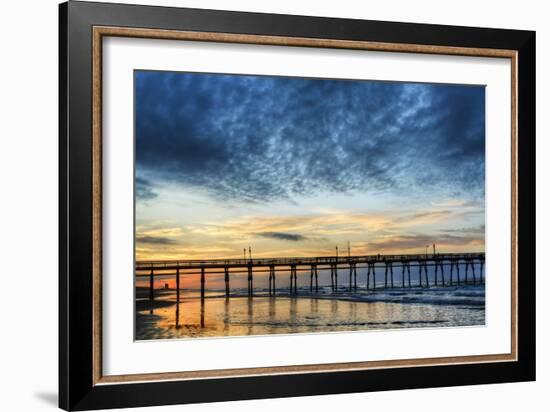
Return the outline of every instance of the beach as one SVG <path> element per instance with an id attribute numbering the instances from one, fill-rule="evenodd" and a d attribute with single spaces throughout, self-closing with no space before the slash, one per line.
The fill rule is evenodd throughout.
<path id="1" fill-rule="evenodd" d="M 197 290 L 180 290 L 180 304 L 176 303 L 176 291 L 172 289 L 156 290 L 154 304 L 149 301 L 147 288 L 136 287 L 136 340 L 174 339 L 284 334 L 379 330 L 414 328 L 480 326 L 485 325 L 485 285 L 463 285 L 428 288 L 398 288 L 372 291 L 368 290 L 349 291 L 343 287 L 335 293 L 327 287 L 321 287 L 319 293 L 311 294 L 306 287 L 299 288 L 297 297 L 282 288 L 274 298 L 264 289 L 257 290 L 252 298 L 247 297 L 244 289 L 233 290 L 230 298 L 226 298 L 221 290 L 209 291 L 203 301 Z"/>

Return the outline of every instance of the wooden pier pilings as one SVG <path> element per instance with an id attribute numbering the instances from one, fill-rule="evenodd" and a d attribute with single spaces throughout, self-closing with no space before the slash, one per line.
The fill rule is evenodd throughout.
<path id="1" fill-rule="evenodd" d="M 410 266 L 410 262 L 406 260 L 402 261 L 402 288 L 405 288 L 405 271 L 407 271 L 408 277 L 408 286 L 410 289 L 411 285 L 411 281 Z"/>
<path id="2" fill-rule="evenodd" d="M 357 266 L 356 262 L 350 262 L 349 265 L 349 290 L 356 289 L 357 289 Z"/>
<path id="3" fill-rule="evenodd" d="M 154 303 L 154 271 L 155 270 L 151 269 L 149 277 L 149 299 L 151 304 L 150 307 L 150 311 L 151 315 L 153 313 Z"/>
<path id="4" fill-rule="evenodd" d="M 230 268 L 226 267 L 224 269 L 224 274 L 225 292 L 226 298 L 229 298 L 230 292 L 230 286 L 229 269 Z"/>
<path id="5" fill-rule="evenodd" d="M 330 270 L 330 286 L 333 293 L 341 291 L 338 285 L 338 269 L 345 266 L 349 271 L 349 286 L 346 290 L 353 291 L 358 289 L 358 269 L 365 269 L 366 280 L 361 287 L 374 291 L 378 288 L 409 288 L 416 287 L 427 288 L 431 287 L 428 266 L 433 266 L 433 286 L 442 287 L 460 285 L 483 284 L 485 279 L 484 274 L 485 253 L 465 254 L 403 255 L 386 255 L 335 257 L 295 258 L 215 260 L 205 261 L 158 261 L 136 262 L 136 276 L 148 276 L 150 312 L 153 313 L 155 298 L 155 276 L 176 276 L 176 301 L 180 301 L 181 277 L 200 273 L 200 297 L 202 302 L 205 298 L 207 277 L 218 273 L 223 275 L 225 298 L 231 298 L 230 278 L 232 274 L 245 273 L 247 278 L 247 296 L 254 297 L 254 273 L 268 272 L 268 296 L 276 296 L 276 271 L 290 271 L 289 295 L 298 295 L 298 272 L 309 272 L 309 294 L 319 293 L 319 270 Z M 384 268 L 384 277 L 382 285 L 376 282 L 376 268 Z M 401 267 L 401 283 L 395 283 L 393 267 Z M 411 266 L 418 268 L 417 280 L 414 285 L 411 280 Z M 464 277 L 461 279 L 460 266 L 464 267 Z M 449 269 L 447 279 L 445 275 L 445 266 Z M 477 265 L 480 271 L 475 271 Z"/>
<path id="6" fill-rule="evenodd" d="M 270 265 L 269 268 L 269 295 L 274 297 L 276 289 L 275 278 L 275 267 L 274 265 Z"/>
<path id="7" fill-rule="evenodd" d="M 391 261 L 386 261 L 385 264 L 385 276 L 384 287 L 387 288 L 388 288 L 388 269 L 390 273 L 390 287 L 393 288 L 394 288 L 393 268 L 393 265 Z"/>
<path id="8" fill-rule="evenodd" d="M 253 266 L 251 262 L 249 262 L 248 265 L 248 276 L 247 280 L 248 292 L 248 296 L 251 297 L 253 296 Z"/>
<path id="9" fill-rule="evenodd" d="M 295 264 L 294 264 L 290 266 L 290 286 L 289 291 L 290 289 L 290 294 L 297 294 L 297 269 Z"/>
<path id="10" fill-rule="evenodd" d="M 204 300 L 205 296 L 205 268 L 203 267 L 201 267 L 201 277 L 200 281 L 201 285 L 201 300 Z"/>
<path id="11" fill-rule="evenodd" d="M 313 292 L 313 279 L 315 279 L 315 291 L 318 292 L 319 287 L 318 280 L 318 276 L 317 265 L 313 264 L 311 265 L 310 280 L 310 292 Z"/>
<path id="12" fill-rule="evenodd" d="M 372 280 L 373 278 L 372 284 L 372 288 L 375 289 L 376 289 L 376 280 L 375 263 L 370 261 L 368 262 L 367 263 L 368 267 L 367 278 L 367 289 L 371 288 L 370 287 L 370 279 L 372 273 Z"/>
<path id="13" fill-rule="evenodd" d="M 332 290 L 336 291 L 338 288 L 338 264 L 336 263 L 332 263 L 330 264 L 331 274 L 331 286 Z"/>
<path id="14" fill-rule="evenodd" d="M 177 269 L 176 274 L 176 300 L 179 304 L 180 300 L 180 289 L 181 291 L 180 284 L 180 271 L 181 270 Z"/>

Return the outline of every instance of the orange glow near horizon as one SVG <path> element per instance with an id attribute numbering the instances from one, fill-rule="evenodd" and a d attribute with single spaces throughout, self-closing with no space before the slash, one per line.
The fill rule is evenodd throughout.
<path id="1" fill-rule="evenodd" d="M 434 242 L 438 252 L 484 252 L 484 227 L 449 229 L 455 227 L 465 212 L 461 209 L 450 209 L 434 208 L 429 210 L 420 210 L 396 213 L 377 213 L 367 214 L 335 212 L 295 216 L 246 216 L 224 222 L 212 222 L 180 226 L 142 225 L 137 227 L 136 260 L 166 260 L 243 258 L 245 249 L 248 258 L 248 247 L 252 247 L 252 257 L 259 258 L 301 256 L 305 257 L 322 256 L 333 256 L 337 245 L 342 256 L 347 254 L 348 241 L 351 246 L 351 255 L 387 254 L 413 254 L 424 253 L 428 244 L 430 252 Z"/>

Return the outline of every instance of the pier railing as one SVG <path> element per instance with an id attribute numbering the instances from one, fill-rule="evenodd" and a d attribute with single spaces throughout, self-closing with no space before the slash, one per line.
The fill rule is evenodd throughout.
<path id="1" fill-rule="evenodd" d="M 302 266 L 314 264 L 317 265 L 345 264 L 350 262 L 361 263 L 379 263 L 392 262 L 396 263 L 405 262 L 445 261 L 449 262 L 459 260 L 485 260 L 485 253 L 450 253 L 440 254 L 431 254 L 369 255 L 345 256 L 298 257 L 291 257 L 236 259 L 183 260 L 160 260 L 136 261 L 136 271 L 146 271 L 158 269 L 189 269 L 202 268 L 247 267 L 251 265 L 254 267 L 285 266 L 298 265 Z"/>

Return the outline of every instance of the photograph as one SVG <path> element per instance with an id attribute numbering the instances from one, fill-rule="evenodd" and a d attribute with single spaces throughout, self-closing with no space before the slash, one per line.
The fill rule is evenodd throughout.
<path id="1" fill-rule="evenodd" d="M 133 70 L 134 89 L 135 317 L 135 340 L 206 338 L 303 333 L 325 333 L 418 328 L 483 327 L 486 321 L 485 280 L 500 274 L 485 272 L 486 92 L 485 85 L 425 83 L 413 82 L 142 70 Z"/>

